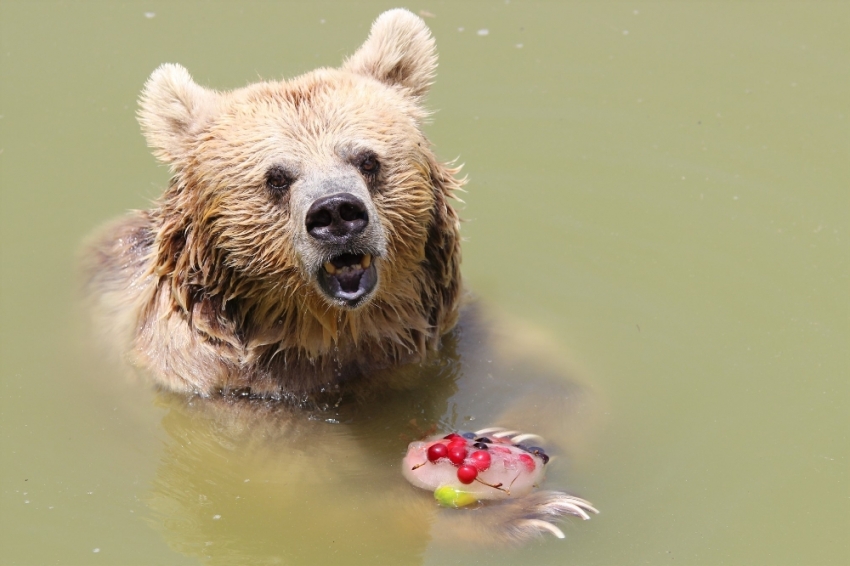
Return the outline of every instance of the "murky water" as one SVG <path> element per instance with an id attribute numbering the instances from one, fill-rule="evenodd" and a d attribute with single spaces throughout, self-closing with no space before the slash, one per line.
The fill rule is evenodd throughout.
<path id="1" fill-rule="evenodd" d="M 480 400 L 464 384 L 494 367 L 488 353 L 463 346 L 432 370 L 435 386 L 402 392 L 382 402 L 381 411 L 342 414 L 343 425 L 257 410 L 245 415 L 155 395 L 142 379 L 130 379 L 99 356 L 88 342 L 75 296 L 75 252 L 93 227 L 129 208 L 145 207 L 168 179 L 149 154 L 134 119 L 135 99 L 149 73 L 162 61 L 181 62 L 202 83 L 223 89 L 336 64 L 363 41 L 373 18 L 390 3 L 34 3 L 4 1 L 0 6 L 0 168 L 2 175 L 0 325 L 0 561 L 4 564 L 267 564 L 329 563 L 460 564 L 518 563 L 841 564 L 850 562 L 850 444 L 847 415 L 850 408 L 850 251 L 848 247 L 850 163 L 850 9 L 846 3 L 435 3 L 410 7 L 427 10 L 440 52 L 440 71 L 429 104 L 438 111 L 428 131 L 442 158 L 460 157 L 471 180 L 464 208 L 464 272 L 468 286 L 511 322 L 514 363 L 495 362 L 501 383 Z M 545 343 L 545 335 L 595 401 L 575 408 L 560 435 L 568 447 L 550 473 L 549 484 L 582 494 L 603 510 L 594 520 L 565 522 L 566 541 L 547 539 L 507 553 L 438 541 L 441 513 L 405 484 L 396 471 L 414 406 L 421 425 L 462 426 L 476 415 L 490 416 L 536 366 L 516 357 L 526 343 Z M 562 381 L 537 394 L 573 392 L 574 382 Z"/>

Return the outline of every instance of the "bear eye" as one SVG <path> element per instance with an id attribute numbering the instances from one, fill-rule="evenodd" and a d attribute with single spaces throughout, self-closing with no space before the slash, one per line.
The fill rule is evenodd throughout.
<path id="1" fill-rule="evenodd" d="M 289 173 L 281 166 L 273 166 L 268 171 L 266 175 L 266 184 L 269 189 L 276 192 L 281 192 L 287 190 L 292 183 L 293 180 Z"/>
<path id="2" fill-rule="evenodd" d="M 372 153 L 367 153 L 361 157 L 359 164 L 359 169 L 365 176 L 373 178 L 377 175 L 380 165 L 376 155 Z"/>

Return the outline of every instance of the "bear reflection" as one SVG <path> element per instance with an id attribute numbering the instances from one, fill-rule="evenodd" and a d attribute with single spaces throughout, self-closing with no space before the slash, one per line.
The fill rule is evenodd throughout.
<path id="1" fill-rule="evenodd" d="M 545 487 L 566 488 L 567 458 L 581 450 L 582 440 L 591 421 L 589 394 L 532 343 L 511 340 L 514 330 L 502 333 L 475 308 L 465 308 L 457 329 L 445 337 L 441 354 L 407 370 L 403 388 L 371 394 L 368 399 L 338 398 L 335 407 L 307 409 L 234 396 L 195 400 L 163 392 L 158 402 L 169 410 L 162 423 L 170 438 L 149 499 L 156 523 L 174 549 L 189 555 L 214 557 L 213 563 L 258 563 L 325 562 L 337 556 L 349 562 L 380 563 L 405 563 L 434 546 L 474 542 L 499 546 L 509 521 L 528 512 L 521 500 L 512 506 L 490 505 L 478 509 L 456 510 L 438 508 L 431 494 L 413 487 L 403 479 L 399 467 L 409 441 L 440 431 L 478 429 L 494 424 L 542 434 L 554 457 Z"/>

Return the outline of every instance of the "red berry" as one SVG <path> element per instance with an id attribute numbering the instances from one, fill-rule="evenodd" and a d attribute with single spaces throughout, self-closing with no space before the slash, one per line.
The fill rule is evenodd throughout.
<path id="1" fill-rule="evenodd" d="M 530 455 L 526 454 L 520 454 L 518 458 L 523 464 L 526 468 L 528 472 L 533 472 L 536 466 L 534 460 Z"/>
<path id="2" fill-rule="evenodd" d="M 465 459 L 467 455 L 467 450 L 465 446 L 455 445 L 450 445 L 448 449 L 448 457 L 451 462 L 456 465 L 461 465 Z"/>
<path id="3" fill-rule="evenodd" d="M 435 443 L 428 448 L 427 453 L 427 457 L 429 461 L 434 462 L 440 459 L 448 456 L 448 449 L 444 444 L 440 443 Z"/>
<path id="4" fill-rule="evenodd" d="M 461 447 L 466 448 L 467 444 L 465 440 L 461 438 L 455 438 L 450 441 L 447 446 L 450 450 L 453 447 L 457 446 Z"/>
<path id="5" fill-rule="evenodd" d="M 479 450 L 472 453 L 470 457 L 472 461 L 472 465 L 479 471 L 486 471 L 490 467 L 491 463 L 491 456 L 487 451 Z"/>
<path id="6" fill-rule="evenodd" d="M 456 433 L 450 433 L 443 438 L 446 440 L 464 439 L 461 436 Z"/>
<path id="7" fill-rule="evenodd" d="M 478 474 L 478 470 L 474 466 L 466 464 L 459 467 L 457 471 L 457 476 L 460 482 L 464 484 L 469 484 L 473 482 L 476 478 Z"/>

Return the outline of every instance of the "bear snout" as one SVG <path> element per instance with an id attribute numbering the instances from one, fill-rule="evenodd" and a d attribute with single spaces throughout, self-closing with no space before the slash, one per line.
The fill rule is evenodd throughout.
<path id="1" fill-rule="evenodd" d="M 364 231 L 369 222 L 369 216 L 364 202 L 356 196 L 350 193 L 338 193 L 315 200 L 308 210 L 305 219 L 305 226 L 308 233 L 312 238 L 331 244 L 344 245 Z"/>
<path id="2" fill-rule="evenodd" d="M 379 276 L 375 260 L 385 254 L 385 239 L 373 203 L 364 199 L 364 195 L 355 194 L 359 187 L 354 183 L 354 190 L 341 190 L 337 181 L 334 193 L 316 197 L 312 202 L 307 199 L 303 228 L 307 237 L 302 242 L 301 247 L 307 270 L 315 280 L 323 295 L 337 306 L 348 309 L 355 309 L 367 303 L 377 289 Z"/>

